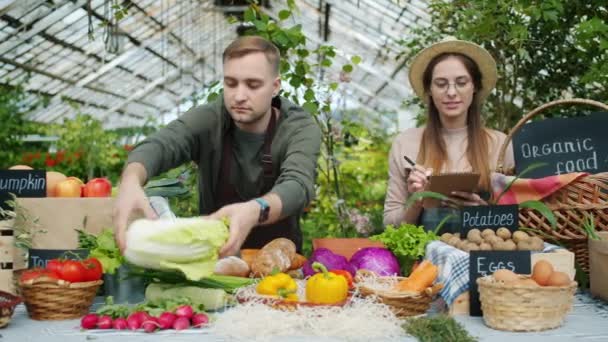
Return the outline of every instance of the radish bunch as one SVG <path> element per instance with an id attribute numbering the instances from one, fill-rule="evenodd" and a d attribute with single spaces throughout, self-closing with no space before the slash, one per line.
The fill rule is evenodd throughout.
<path id="1" fill-rule="evenodd" d="M 164 312 L 157 317 L 150 316 L 146 311 L 139 311 L 131 313 L 126 318 L 122 317 L 113 319 L 108 315 L 88 314 L 81 318 L 81 328 L 86 329 L 112 329 L 123 330 L 127 329 L 134 330 L 142 329 L 149 333 L 158 330 L 172 329 L 177 330 L 183 330 L 191 327 L 195 328 L 199 328 L 208 324 L 209 320 L 207 315 L 202 312 L 196 314 L 190 305 L 181 305 L 172 312 L 168 311 Z"/>

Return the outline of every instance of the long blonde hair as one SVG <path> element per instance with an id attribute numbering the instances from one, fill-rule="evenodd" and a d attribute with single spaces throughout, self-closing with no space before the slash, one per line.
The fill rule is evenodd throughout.
<path id="1" fill-rule="evenodd" d="M 467 113 L 467 134 L 468 138 L 466 156 L 474 172 L 480 173 L 480 179 L 479 186 L 480 190 L 488 190 L 490 185 L 489 148 L 489 141 L 490 137 L 481 120 L 481 104 L 477 95 L 480 89 L 482 76 L 476 63 L 465 55 L 457 53 L 445 53 L 435 57 L 429 64 L 423 74 L 423 83 L 426 94 L 430 94 L 433 68 L 440 62 L 450 57 L 454 57 L 461 61 L 471 76 L 475 90 L 472 102 Z M 447 159 L 446 145 L 441 132 L 442 127 L 439 112 L 432 99 L 428 100 L 428 120 L 423 133 L 417 162 L 426 167 L 431 167 L 436 174 L 441 171 Z"/>

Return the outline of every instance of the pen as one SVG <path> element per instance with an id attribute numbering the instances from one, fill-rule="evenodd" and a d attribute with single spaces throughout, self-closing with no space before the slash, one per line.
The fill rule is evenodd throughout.
<path id="1" fill-rule="evenodd" d="M 417 164 L 411 160 L 411 159 L 404 155 L 405 156 L 403 156 L 406 161 L 412 166 L 414 166 Z"/>

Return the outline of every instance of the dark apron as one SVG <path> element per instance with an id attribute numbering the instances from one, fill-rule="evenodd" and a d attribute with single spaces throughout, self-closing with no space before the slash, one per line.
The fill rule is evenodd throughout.
<path id="1" fill-rule="evenodd" d="M 299 217 L 296 215 L 287 217 L 279 221 L 269 225 L 256 226 L 251 231 L 241 248 L 252 248 L 257 249 L 261 248 L 269 242 L 280 237 L 290 239 L 296 246 L 297 251 L 301 253 L 302 243 L 302 235 L 298 223 Z M 230 182 L 231 170 L 231 166 L 233 158 L 232 131 L 234 123 L 231 123 L 231 126 L 224 136 L 223 143 L 223 148 L 219 181 L 217 185 L 217 193 L 219 197 L 216 210 L 224 206 L 235 203 L 247 201 L 254 198 L 241 198 L 234 185 Z M 262 164 L 261 191 L 255 198 L 265 195 L 272 189 L 277 178 L 274 171 L 271 152 L 271 147 L 277 122 L 277 115 L 278 111 L 273 107 L 271 116 L 265 134 L 261 160 Z"/>

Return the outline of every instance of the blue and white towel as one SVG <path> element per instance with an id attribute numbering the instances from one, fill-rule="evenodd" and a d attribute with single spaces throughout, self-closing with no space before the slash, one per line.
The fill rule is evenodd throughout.
<path id="1" fill-rule="evenodd" d="M 438 282 L 442 283 L 444 286 L 440 293 L 445 302 L 450 306 L 458 296 L 467 291 L 469 287 L 469 253 L 463 251 L 440 241 L 434 241 L 426 245 L 425 258 L 439 267 Z M 562 247 L 545 243 L 543 253 L 553 251 Z"/>

